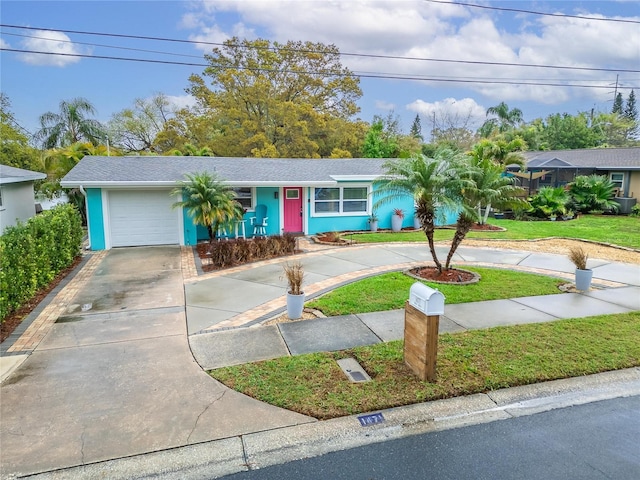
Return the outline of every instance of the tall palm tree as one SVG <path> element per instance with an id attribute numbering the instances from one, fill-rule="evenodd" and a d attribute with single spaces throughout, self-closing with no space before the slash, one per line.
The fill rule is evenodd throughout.
<path id="1" fill-rule="evenodd" d="M 241 219 L 243 211 L 241 206 L 235 199 L 235 192 L 216 175 L 205 172 L 184 175 L 187 179 L 179 182 L 177 187 L 171 191 L 171 195 L 181 195 L 183 200 L 173 203 L 172 208 L 186 208 L 188 214 L 192 217 L 194 222 L 207 228 L 210 240 L 215 239 L 217 231 L 219 226 L 228 224 L 235 220 Z"/>
<path id="2" fill-rule="evenodd" d="M 508 105 L 504 102 L 502 102 L 496 106 L 488 108 L 486 113 L 498 116 L 499 130 L 501 132 L 512 129 L 523 121 L 523 115 L 521 110 L 517 108 L 509 109 Z"/>
<path id="3" fill-rule="evenodd" d="M 89 142 L 96 146 L 106 135 L 105 130 L 100 122 L 87 116 L 96 114 L 95 108 L 89 101 L 83 98 L 76 98 L 69 101 L 61 101 L 58 113 L 47 112 L 39 117 L 41 128 L 35 135 L 36 140 L 41 141 L 44 149 L 49 149 L 57 147 L 65 147 L 80 141 Z"/>
<path id="4" fill-rule="evenodd" d="M 409 195 L 413 197 L 416 204 L 416 215 L 420 221 L 428 241 L 430 252 L 438 270 L 441 274 L 443 267 L 437 256 L 434 240 L 435 224 L 437 215 L 442 213 L 445 208 L 458 208 L 460 199 L 461 183 L 459 166 L 461 161 L 461 156 L 450 150 L 441 150 L 432 158 L 428 158 L 423 155 L 419 155 L 405 159 L 395 159 L 385 163 L 386 175 L 373 183 L 376 187 L 374 195 L 382 197 L 375 203 L 376 207 L 382 204 L 389 203 L 395 199 Z"/>
<path id="5" fill-rule="evenodd" d="M 517 108 L 510 109 L 504 101 L 499 104 L 488 108 L 486 112 L 486 116 L 495 115 L 497 118 L 488 119 L 480 128 L 479 133 L 484 138 L 489 137 L 496 129 L 501 133 L 514 129 L 517 126 L 523 122 L 523 114 L 521 110 Z"/>

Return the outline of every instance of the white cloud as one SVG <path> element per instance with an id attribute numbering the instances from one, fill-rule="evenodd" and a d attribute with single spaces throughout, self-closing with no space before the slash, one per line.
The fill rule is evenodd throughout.
<path id="1" fill-rule="evenodd" d="M 219 42 L 232 36 L 251 38 L 261 37 L 282 42 L 293 40 L 320 42 L 337 45 L 342 52 L 393 56 L 456 60 L 461 63 L 436 62 L 383 58 L 344 56 L 342 60 L 344 65 L 356 72 L 374 72 L 383 74 L 437 77 L 443 79 L 498 80 L 514 84 L 421 82 L 430 88 L 463 87 L 473 90 L 493 101 L 531 101 L 549 104 L 557 104 L 571 99 L 600 97 L 601 90 L 541 85 L 521 85 L 527 82 L 550 83 L 579 83 L 588 81 L 606 85 L 615 79 L 613 73 L 588 71 L 495 65 L 499 63 L 554 65 L 624 69 L 637 69 L 640 40 L 640 31 L 635 24 L 589 21 L 569 18 L 487 13 L 457 5 L 431 3 L 420 0 L 366 0 L 354 1 L 324 0 L 290 1 L 283 0 L 247 1 L 208 0 L 191 4 L 193 10 L 183 18 L 183 24 L 197 25 L 199 32 L 194 37 Z M 230 17 L 236 22 L 227 25 L 222 22 Z M 582 15 L 597 16 L 583 11 Z M 474 64 L 461 61 L 484 62 Z"/>
<path id="2" fill-rule="evenodd" d="M 7 42 L 4 39 L 0 38 L 0 48 L 11 48 L 11 45 Z"/>
<path id="3" fill-rule="evenodd" d="M 471 98 L 464 98 L 457 100 L 453 98 L 446 98 L 442 100 L 430 103 L 419 99 L 407 105 L 406 108 L 419 114 L 425 120 L 433 122 L 431 119 L 436 118 L 436 122 L 450 124 L 457 126 L 465 125 L 466 128 L 475 129 L 479 127 L 484 121 L 486 117 L 486 109 Z"/>
<path id="4" fill-rule="evenodd" d="M 66 56 L 83 53 L 79 47 L 71 42 L 70 38 L 65 34 L 61 32 L 45 31 L 38 30 L 33 32 L 33 36 L 22 41 L 22 47 L 28 50 L 51 53 L 61 53 L 66 55 L 29 54 L 31 53 L 20 54 L 20 57 L 23 62 L 34 65 L 63 67 L 80 61 L 80 57 Z"/>
<path id="5" fill-rule="evenodd" d="M 196 100 L 194 96 L 188 95 L 174 96 L 170 95 L 166 95 L 166 98 L 169 102 L 172 107 L 177 110 L 185 108 L 190 108 L 196 105 Z"/>

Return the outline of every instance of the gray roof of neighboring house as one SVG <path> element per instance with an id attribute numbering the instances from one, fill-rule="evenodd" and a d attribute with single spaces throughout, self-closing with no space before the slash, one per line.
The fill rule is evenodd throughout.
<path id="1" fill-rule="evenodd" d="M 85 156 L 63 179 L 60 184 L 65 187 L 88 186 L 171 186 L 180 180 L 184 180 L 184 174 L 205 171 L 214 172 L 224 180 L 233 185 L 253 186 L 318 185 L 333 185 L 339 180 L 369 181 L 385 173 L 382 164 L 386 159 L 281 159 L 180 156 L 127 156 L 121 157 Z"/>
<path id="2" fill-rule="evenodd" d="M 36 172 L 0 164 L 0 184 L 6 184 L 23 182 L 27 182 L 44 179 L 47 177 L 44 173 Z"/>
<path id="3" fill-rule="evenodd" d="M 612 148 L 590 149 L 545 151 L 536 151 L 522 152 L 526 159 L 528 168 L 593 168 L 601 170 L 640 170 L 640 148 L 635 147 L 631 148 Z"/>

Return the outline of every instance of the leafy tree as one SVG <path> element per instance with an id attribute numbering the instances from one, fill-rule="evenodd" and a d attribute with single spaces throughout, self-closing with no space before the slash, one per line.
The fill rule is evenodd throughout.
<path id="1" fill-rule="evenodd" d="M 217 155 L 238 156 L 282 156 L 311 158 L 320 156 L 320 143 L 325 137 L 340 134 L 331 129 L 333 117 L 346 120 L 359 111 L 356 102 L 361 95 L 358 78 L 341 65 L 339 51 L 334 45 L 306 42 L 288 42 L 284 44 L 259 39 L 251 41 L 233 38 L 226 41 L 222 48 L 214 48 L 211 54 L 204 56 L 209 63 L 202 76 L 192 74 L 188 91 L 197 99 L 199 108 L 208 114 L 212 122 L 209 126 L 220 133 L 213 150 Z M 334 148 L 345 148 L 335 143 L 326 155 Z M 206 86 L 205 79 L 210 80 L 212 88 Z"/>
<path id="2" fill-rule="evenodd" d="M 154 149 L 154 142 L 159 132 L 163 130 L 166 123 L 173 115 L 171 105 L 165 94 L 159 93 L 148 99 L 136 99 L 132 108 L 128 108 L 114 114 L 108 124 L 108 129 L 112 142 L 126 152 L 159 152 Z"/>
<path id="3" fill-rule="evenodd" d="M 631 134 L 635 124 L 623 115 L 615 113 L 599 113 L 592 116 L 591 128 L 595 137 L 600 138 L 599 145 L 610 147 L 621 147 L 629 145 L 633 141 Z"/>
<path id="4" fill-rule="evenodd" d="M 376 185 L 375 195 L 380 197 L 374 207 L 390 202 L 400 197 L 410 195 L 414 198 L 416 205 L 416 215 L 420 221 L 428 241 L 430 251 L 434 262 L 439 272 L 442 273 L 443 267 L 437 256 L 434 239 L 435 225 L 437 215 L 447 208 L 458 208 L 461 203 L 461 191 L 466 182 L 460 178 L 462 160 L 462 156 L 447 149 L 442 149 L 436 153 L 435 158 L 429 158 L 422 155 L 417 155 L 410 158 L 395 159 L 387 161 L 385 165 L 386 175 L 373 183 Z"/>
<path id="5" fill-rule="evenodd" d="M 424 138 L 422 134 L 422 130 L 420 117 L 417 113 L 416 116 L 413 121 L 410 131 L 410 135 L 415 138 L 419 139 L 420 141 L 424 140 Z"/>
<path id="6" fill-rule="evenodd" d="M 48 149 L 59 147 L 65 147 L 75 143 L 83 141 L 98 145 L 106 136 L 105 128 L 98 121 L 87 116 L 96 114 L 96 110 L 90 102 L 83 98 L 76 98 L 69 101 L 61 101 L 58 113 L 47 112 L 40 116 L 41 129 L 35 134 L 35 139 L 41 142 L 43 148 Z"/>
<path id="7" fill-rule="evenodd" d="M 623 112 L 623 100 L 622 95 L 619 91 L 614 99 L 614 101 L 611 114 L 612 113 L 622 114 Z"/>
<path id="8" fill-rule="evenodd" d="M 40 171 L 38 164 L 38 152 L 29 143 L 29 136 L 28 132 L 18 124 L 11 110 L 11 104 L 9 99 L 4 93 L 0 93 L 0 164 L 11 166 L 24 169 Z"/>
<path id="9" fill-rule="evenodd" d="M 587 176 L 577 176 L 569 186 L 569 192 L 575 209 L 580 212 L 585 213 L 595 210 L 609 211 L 610 210 L 617 211 L 619 204 L 613 200 L 615 187 L 608 177 L 595 174 Z"/>
<path id="10" fill-rule="evenodd" d="M 199 148 L 189 143 L 186 143 L 183 148 L 183 150 L 176 149 L 172 151 L 172 155 L 177 156 L 213 156 L 212 152 L 210 148 L 206 146 L 201 148 Z"/>
<path id="11" fill-rule="evenodd" d="M 590 128 L 590 123 L 588 115 L 583 113 L 573 116 L 567 113 L 562 114 L 555 114 L 548 116 L 545 122 L 542 136 L 544 142 L 549 149 L 553 150 L 572 149 L 593 148 L 603 143 L 603 138 L 602 133 Z"/>
<path id="12" fill-rule="evenodd" d="M 365 158 L 396 158 L 399 152 L 398 139 L 398 134 L 391 128 L 385 129 L 385 121 L 379 117 L 374 117 L 374 121 L 371 126 L 365 137 L 362 150 Z"/>
<path id="13" fill-rule="evenodd" d="M 628 97 L 624 111 L 623 115 L 630 123 L 631 121 L 631 126 L 627 134 L 627 138 L 634 138 L 638 133 L 638 129 L 639 127 L 638 122 L 639 120 L 634 90 L 631 90 Z"/>
<path id="14" fill-rule="evenodd" d="M 177 187 L 171 191 L 171 195 L 181 195 L 183 199 L 171 205 L 175 208 L 185 208 L 196 224 L 206 227 L 209 235 L 209 239 L 215 239 L 219 226 L 229 224 L 235 220 L 241 219 L 243 211 L 241 206 L 235 199 L 235 192 L 216 175 L 205 172 L 184 175 L 187 179 L 179 182 Z"/>
<path id="15" fill-rule="evenodd" d="M 78 142 L 63 148 L 53 149 L 43 152 L 39 159 L 39 166 L 38 170 L 47 174 L 47 178 L 39 187 L 38 192 L 49 198 L 59 196 L 62 191 L 60 184 L 60 180 L 86 155 L 104 156 L 108 154 L 119 155 L 118 151 L 114 149 L 107 151 L 107 147 L 102 145 L 95 146 L 88 142 Z"/>

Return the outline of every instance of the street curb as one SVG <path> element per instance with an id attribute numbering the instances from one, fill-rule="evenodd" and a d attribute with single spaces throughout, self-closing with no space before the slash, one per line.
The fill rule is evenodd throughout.
<path id="1" fill-rule="evenodd" d="M 238 436 L 140 455 L 32 475 L 27 478 L 60 480 L 82 478 L 136 479 L 152 478 L 175 479 L 193 479 L 216 478 L 240 472 L 322 455 L 328 453 L 415 435 L 481 424 L 604 400 L 640 395 L 640 367 L 493 391 L 486 393 L 429 402 L 380 411 L 385 421 L 369 426 L 363 426 L 356 415 Z"/>

